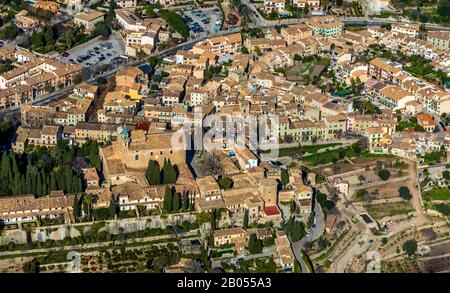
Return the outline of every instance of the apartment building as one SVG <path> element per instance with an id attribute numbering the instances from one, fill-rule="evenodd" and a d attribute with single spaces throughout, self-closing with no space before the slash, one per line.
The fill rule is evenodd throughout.
<path id="1" fill-rule="evenodd" d="M 289 46 L 296 43 L 301 40 L 312 37 L 313 33 L 313 31 L 308 25 L 304 24 L 298 24 L 300 25 L 291 26 L 284 28 L 281 29 L 280 33 L 282 37 L 283 37 L 287 44 Z"/>
<path id="2" fill-rule="evenodd" d="M 295 259 L 290 246 L 290 243 L 287 236 L 284 232 L 277 232 L 277 236 L 275 239 L 275 243 L 279 262 L 284 271 L 293 271 Z"/>
<path id="3" fill-rule="evenodd" d="M 126 8 L 135 7 L 137 6 L 137 0 L 116 0 L 115 3 L 116 3 L 118 7 L 122 8 Z"/>
<path id="4" fill-rule="evenodd" d="M 419 102 L 421 102 L 425 111 L 438 116 L 442 115 L 444 113 L 450 113 L 450 94 L 444 91 L 433 86 L 434 87 L 427 87 L 417 91 L 415 96 Z"/>
<path id="5" fill-rule="evenodd" d="M 57 125 L 45 125 L 41 128 L 27 128 L 20 126 L 16 132 L 16 135 L 13 140 L 13 145 L 12 147 L 15 152 L 20 153 L 24 152 L 28 144 L 29 145 L 51 147 L 56 146 L 58 142 L 62 139 L 62 128 Z"/>
<path id="6" fill-rule="evenodd" d="M 138 17 L 132 10 L 126 9 L 117 9 L 114 11 L 117 20 L 120 26 L 121 26 L 127 31 L 133 31 L 138 32 L 142 30 L 145 30 L 150 23 L 150 20 L 143 20 Z"/>
<path id="7" fill-rule="evenodd" d="M 264 10 L 266 13 L 277 12 L 281 12 L 285 10 L 285 1 L 283 0 L 264 0 L 263 6 Z"/>
<path id="8" fill-rule="evenodd" d="M 32 100 L 34 98 L 33 89 L 30 85 L 23 84 L 10 88 L 4 89 L 0 89 L 0 109 L 7 109 L 15 106 L 19 106 L 27 102 Z"/>
<path id="9" fill-rule="evenodd" d="M 375 100 L 385 106 L 393 110 L 402 109 L 406 108 L 406 103 L 415 100 L 415 96 L 400 87 L 396 85 L 388 85 L 378 90 L 375 90 L 375 96 L 376 96 Z"/>
<path id="10" fill-rule="evenodd" d="M 245 230 L 241 227 L 237 227 L 233 228 L 229 228 L 220 230 L 217 230 L 213 231 L 213 237 L 214 247 L 220 247 L 224 245 L 230 244 L 234 244 L 237 249 L 241 251 L 244 247 L 245 249 L 246 241 L 246 237 L 245 239 L 246 234 Z"/>
<path id="11" fill-rule="evenodd" d="M 20 65 L 12 70 L 0 75 L 0 89 L 4 89 L 26 84 L 34 88 L 34 93 L 40 94 L 46 91 L 46 86 L 50 86 L 56 88 L 60 86 L 67 86 L 73 83 L 74 78 L 81 73 L 83 67 L 75 64 L 62 64 L 55 60 L 44 58 L 37 58 L 34 60 Z"/>
<path id="12" fill-rule="evenodd" d="M 90 31 L 94 30 L 97 23 L 104 21 L 105 17 L 105 13 L 103 12 L 97 11 L 93 11 L 87 13 L 83 12 L 76 14 L 73 18 L 76 25 L 84 26 L 87 31 Z"/>
<path id="13" fill-rule="evenodd" d="M 37 18 L 26 15 L 21 15 L 17 14 L 15 18 L 15 23 L 18 27 L 23 29 L 26 30 L 30 30 L 34 29 L 38 27 L 40 23 L 38 19 Z"/>
<path id="14" fill-rule="evenodd" d="M 369 75 L 373 78 L 382 81 L 394 82 L 395 78 L 402 70 L 402 65 L 398 63 L 392 62 L 390 60 L 375 58 L 369 62 Z"/>
<path id="15" fill-rule="evenodd" d="M 29 127 L 41 127 L 45 124 L 49 123 L 52 119 L 52 115 L 56 112 L 53 107 L 45 106 L 35 106 L 28 104 L 24 104 L 21 107 L 20 115 L 21 113 L 21 125 Z"/>
<path id="16" fill-rule="evenodd" d="M 419 36 L 420 30 L 420 26 L 418 25 L 404 24 L 397 24 L 393 23 L 391 26 L 391 32 L 395 35 L 402 34 L 412 38 L 416 38 Z"/>
<path id="17" fill-rule="evenodd" d="M 207 39 L 194 45 L 192 52 L 195 54 L 201 54 L 205 51 L 209 51 L 217 55 L 217 56 L 221 56 L 225 54 L 237 53 L 241 51 L 242 45 L 242 35 L 239 33 L 235 33 L 233 34 L 210 38 Z"/>
<path id="18" fill-rule="evenodd" d="M 416 115 L 417 119 L 418 125 L 422 126 L 425 130 L 427 132 L 432 132 L 434 131 L 436 126 L 437 126 L 437 122 L 433 119 L 433 116 L 427 113 L 421 113 Z"/>
<path id="19" fill-rule="evenodd" d="M 82 122 L 78 122 L 75 127 L 75 141 L 82 143 L 89 139 L 96 140 L 100 142 L 108 142 L 117 138 L 118 136 L 118 130 L 119 126 L 118 125 L 98 123 Z"/>
<path id="20" fill-rule="evenodd" d="M 314 34 L 319 34 L 326 38 L 334 37 L 343 33 L 344 29 L 344 23 L 331 16 L 316 16 L 318 17 L 313 17 L 306 20 L 306 24 L 313 30 Z"/>
<path id="21" fill-rule="evenodd" d="M 316 8 L 320 7 L 320 0 L 292 0 L 292 4 L 294 7 L 303 8 L 304 8 L 307 4 L 309 8 Z"/>
<path id="22" fill-rule="evenodd" d="M 65 223 L 73 222 L 72 208 L 74 195 L 65 195 L 60 192 L 54 192 L 48 196 L 36 197 L 32 195 L 4 196 L 0 197 L 0 220 L 6 224 L 29 222 L 44 218 L 52 219 L 63 218 Z"/>
<path id="23" fill-rule="evenodd" d="M 34 3 L 34 7 L 37 8 L 38 8 L 52 12 L 53 14 L 57 14 L 58 13 L 60 8 L 61 8 L 61 4 L 60 4 L 55 1 L 49 1 L 43 0 L 45 1 L 40 0 L 36 0 Z"/>
<path id="24" fill-rule="evenodd" d="M 450 31 L 428 31 L 427 34 L 427 41 L 436 47 L 437 47 L 444 50 L 450 50 Z"/>
<path id="25" fill-rule="evenodd" d="M 282 48 L 286 46 L 286 43 L 283 39 L 271 40 L 264 38 L 247 38 L 244 43 L 245 47 L 251 52 L 256 52 L 254 51 L 259 50 L 261 52 L 272 50 L 276 48 Z"/>

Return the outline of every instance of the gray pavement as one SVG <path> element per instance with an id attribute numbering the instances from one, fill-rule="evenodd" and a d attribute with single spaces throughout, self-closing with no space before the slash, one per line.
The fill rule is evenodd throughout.
<path id="1" fill-rule="evenodd" d="M 113 34 L 109 38 L 105 39 L 101 37 L 97 37 L 90 41 L 68 50 L 69 56 L 61 58 L 61 62 L 67 64 L 72 63 L 84 65 L 87 69 L 88 68 L 95 65 L 110 64 L 113 62 L 112 60 L 124 54 L 125 52 L 125 47 L 123 42 L 121 38 Z M 88 59 L 82 60 L 81 57 L 90 58 Z"/>
<path id="2" fill-rule="evenodd" d="M 315 206 L 314 208 L 316 221 L 316 227 L 310 229 L 309 233 L 310 235 L 305 237 L 298 242 L 292 243 L 292 248 L 295 258 L 299 262 L 301 269 L 303 273 L 307 273 L 308 271 L 307 267 L 302 258 L 302 250 L 304 249 L 307 242 L 311 242 L 319 238 L 323 234 L 325 226 L 325 221 L 323 213 L 319 203 L 315 202 Z"/>

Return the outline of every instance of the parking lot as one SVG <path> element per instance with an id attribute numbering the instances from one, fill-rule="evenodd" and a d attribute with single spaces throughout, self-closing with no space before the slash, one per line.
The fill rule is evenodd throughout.
<path id="1" fill-rule="evenodd" d="M 105 64 L 110 64 L 114 62 L 118 58 L 125 53 L 124 45 L 121 39 L 115 35 L 111 35 L 110 37 L 106 39 L 98 37 L 86 43 L 71 49 L 65 53 L 61 59 L 62 62 L 67 64 L 71 63 L 84 65 L 86 68 L 90 68 L 91 66 Z"/>
<path id="2" fill-rule="evenodd" d="M 183 17 L 190 29 L 190 36 L 194 38 L 196 37 L 200 37 L 215 33 L 219 31 L 223 22 L 222 14 L 220 8 L 216 7 L 212 7 L 206 8 L 192 10 L 192 8 L 189 8 L 183 11 Z"/>

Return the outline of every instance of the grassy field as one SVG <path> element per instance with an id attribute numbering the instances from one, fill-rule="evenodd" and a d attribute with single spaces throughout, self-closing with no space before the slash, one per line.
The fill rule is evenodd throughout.
<path id="1" fill-rule="evenodd" d="M 415 211 L 410 202 L 406 201 L 398 201 L 400 202 L 388 203 L 370 204 L 364 205 L 367 211 L 374 219 L 379 220 L 385 217 L 390 217 L 392 216 L 406 214 L 410 212 Z"/>
<path id="2" fill-rule="evenodd" d="M 430 190 L 425 192 L 423 195 L 424 199 L 427 200 L 450 200 L 450 190 L 447 188 L 434 188 Z"/>

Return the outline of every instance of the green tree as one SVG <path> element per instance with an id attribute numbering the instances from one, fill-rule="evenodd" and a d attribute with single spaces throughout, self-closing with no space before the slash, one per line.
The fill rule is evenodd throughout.
<path id="1" fill-rule="evenodd" d="M 411 240 L 407 240 L 403 245 L 403 251 L 410 257 L 416 254 L 418 245 L 417 244 L 416 240 L 412 239 Z"/>
<path id="2" fill-rule="evenodd" d="M 172 192 L 168 185 L 167 187 L 166 185 L 164 196 L 163 203 L 163 209 L 166 213 L 170 213 L 172 210 Z"/>
<path id="3" fill-rule="evenodd" d="M 282 169 L 281 172 L 281 182 L 284 188 L 289 182 L 289 179 L 288 170 L 286 169 Z"/>
<path id="4" fill-rule="evenodd" d="M 73 215 L 75 219 L 75 220 L 79 218 L 80 216 L 80 211 L 79 200 L 77 195 L 75 195 L 74 198 L 73 207 L 72 205 L 73 209 Z"/>
<path id="5" fill-rule="evenodd" d="M 23 271 L 26 273 L 39 273 L 40 269 L 40 264 L 35 257 L 33 260 L 29 261 L 24 263 L 23 267 Z"/>
<path id="6" fill-rule="evenodd" d="M 231 188 L 232 186 L 232 180 L 228 177 L 223 177 L 218 180 L 218 183 L 221 189 L 225 189 L 226 190 Z"/>
<path id="7" fill-rule="evenodd" d="M 95 26 L 94 34 L 97 35 L 99 35 L 106 38 L 107 37 L 111 35 L 111 29 L 109 25 L 109 24 L 104 21 L 100 22 L 98 22 Z"/>
<path id="8" fill-rule="evenodd" d="M 165 184 L 171 184 L 176 183 L 177 175 L 177 173 L 175 167 L 171 164 L 170 159 L 169 160 L 165 160 L 164 163 L 162 171 L 162 183 Z"/>
<path id="9" fill-rule="evenodd" d="M 252 254 L 257 254 L 262 252 L 263 247 L 262 242 L 261 240 L 257 238 L 256 234 L 252 234 L 250 237 L 248 245 L 248 251 Z"/>
<path id="10" fill-rule="evenodd" d="M 102 170 L 101 160 L 99 154 L 99 149 L 97 141 L 93 140 L 89 142 L 89 160 L 92 166 L 94 166 L 98 172 L 101 172 Z"/>
<path id="11" fill-rule="evenodd" d="M 112 219 L 114 219 L 117 213 L 117 208 L 116 204 L 112 198 L 111 198 L 109 206 L 109 217 Z"/>
<path id="12" fill-rule="evenodd" d="M 303 238 L 305 234 L 305 227 L 303 223 L 303 222 L 294 221 L 293 225 L 292 230 L 291 238 L 293 242 L 296 242 Z"/>
<path id="13" fill-rule="evenodd" d="M 44 39 L 46 44 L 48 44 L 52 42 L 54 37 L 54 35 L 53 28 L 51 26 L 47 26 L 44 30 Z"/>
<path id="14" fill-rule="evenodd" d="M 367 193 L 368 195 L 368 193 L 366 189 L 359 189 L 358 191 L 357 189 L 356 196 L 356 197 L 360 199 L 361 198 L 363 198 Z"/>
<path id="15" fill-rule="evenodd" d="M 388 180 L 391 174 L 390 173 L 387 169 L 383 169 L 378 172 L 378 176 L 384 181 Z"/>
<path id="16" fill-rule="evenodd" d="M 157 185 L 161 184 L 161 177 L 160 170 L 159 166 L 157 162 L 153 160 L 150 160 L 148 164 L 148 167 L 146 171 L 146 177 L 150 185 Z"/>
<path id="17" fill-rule="evenodd" d="M 413 197 L 412 196 L 408 187 L 406 186 L 401 186 L 399 189 L 399 193 L 400 197 L 404 199 L 405 200 L 409 200 Z"/>
<path id="18" fill-rule="evenodd" d="M 244 215 L 243 226 L 246 228 L 248 228 L 249 224 L 249 214 L 247 209 L 246 208 Z"/>
<path id="19" fill-rule="evenodd" d="M 175 212 L 176 212 L 180 211 L 181 205 L 181 197 L 180 193 L 176 192 L 173 195 L 173 205 L 172 203 L 173 209 L 171 209 Z"/>
<path id="20" fill-rule="evenodd" d="M 216 229 L 216 210 L 214 210 L 210 212 L 210 219 L 211 229 L 214 230 Z"/>
<path id="21" fill-rule="evenodd" d="M 449 180 L 450 180 L 450 171 L 446 170 L 442 172 L 442 175 L 444 179 Z"/>

